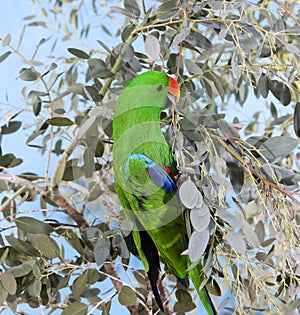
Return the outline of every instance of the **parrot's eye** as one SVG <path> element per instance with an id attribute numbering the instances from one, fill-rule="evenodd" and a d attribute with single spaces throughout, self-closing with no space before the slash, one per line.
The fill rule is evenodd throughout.
<path id="1" fill-rule="evenodd" d="M 157 85 L 157 89 L 156 87 L 157 92 L 161 92 L 163 88 L 162 84 L 161 86 L 160 84 L 158 87 Z"/>

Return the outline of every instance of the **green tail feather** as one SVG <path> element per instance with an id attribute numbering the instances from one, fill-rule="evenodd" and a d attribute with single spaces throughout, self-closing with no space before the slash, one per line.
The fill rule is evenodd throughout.
<path id="1" fill-rule="evenodd" d="M 189 276 L 191 279 L 194 285 L 200 299 L 208 315 L 216 315 L 218 314 L 210 297 L 205 287 L 200 290 L 200 287 L 202 282 L 202 278 L 201 274 L 202 266 L 199 264 L 196 266 L 188 272 Z"/>

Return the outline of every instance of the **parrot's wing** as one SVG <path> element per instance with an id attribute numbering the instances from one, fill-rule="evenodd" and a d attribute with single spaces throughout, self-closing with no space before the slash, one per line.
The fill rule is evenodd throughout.
<path id="1" fill-rule="evenodd" d="M 138 220 L 140 227 L 148 233 L 155 244 L 157 249 L 165 264 L 168 271 L 175 274 L 179 279 L 185 279 L 187 275 L 187 257 L 180 254 L 187 248 L 186 228 L 177 194 L 177 187 L 172 178 L 164 168 L 149 158 L 142 154 L 131 154 L 124 166 L 124 171 L 127 187 L 124 193 L 127 197 L 129 209 L 134 211 L 127 211 L 129 216 L 133 216 Z"/>

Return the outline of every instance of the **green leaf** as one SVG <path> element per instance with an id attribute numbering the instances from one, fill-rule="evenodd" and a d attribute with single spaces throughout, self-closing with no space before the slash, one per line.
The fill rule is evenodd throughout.
<path id="1" fill-rule="evenodd" d="M 67 181 L 72 181 L 78 179 L 84 175 L 84 174 L 81 167 L 74 165 L 73 167 L 72 165 L 70 166 L 65 168 L 64 173 L 62 179 L 62 180 Z"/>
<path id="2" fill-rule="evenodd" d="M 12 52 L 10 51 L 8 51 L 4 53 L 0 56 L 0 63 L 4 61 Z"/>
<path id="3" fill-rule="evenodd" d="M 7 235 L 9 236 L 6 236 L 6 239 L 16 251 L 21 253 L 27 255 L 38 257 L 40 256 L 40 255 L 39 251 L 34 248 L 31 244 L 25 241 L 15 238 L 11 235 Z"/>
<path id="4" fill-rule="evenodd" d="M 15 218 L 15 222 L 18 228 L 24 230 L 22 231 L 29 232 L 35 234 L 51 234 L 49 233 L 53 232 L 53 228 L 50 225 L 40 221 L 34 218 L 24 216 L 22 217 Z"/>
<path id="5" fill-rule="evenodd" d="M 9 270 L 14 276 L 15 278 L 22 277 L 28 274 L 33 270 L 33 266 L 34 266 L 36 262 L 33 260 L 28 260 L 30 261 L 26 261 L 19 265 L 11 267 Z"/>
<path id="6" fill-rule="evenodd" d="M 120 13 L 119 14 L 130 17 L 131 19 L 133 16 L 133 15 L 129 10 L 116 6 L 111 6 L 110 9 L 112 12 Z"/>
<path id="7" fill-rule="evenodd" d="M 104 153 L 105 149 L 104 143 L 102 141 L 98 141 L 95 149 L 95 157 L 102 157 Z"/>
<path id="8" fill-rule="evenodd" d="M 38 79 L 38 75 L 33 70 L 29 68 L 30 69 L 26 68 L 24 68 L 20 70 L 19 74 L 21 79 L 25 81 L 34 81 Z"/>
<path id="9" fill-rule="evenodd" d="M 68 231 L 67 240 L 72 247 L 80 254 L 82 255 L 84 254 L 84 250 L 79 238 L 77 234 L 72 231 Z"/>
<path id="10" fill-rule="evenodd" d="M 189 312 L 196 308 L 197 307 L 195 303 L 194 303 L 190 294 L 188 291 L 180 289 L 178 289 L 175 294 L 178 301 L 178 302 L 175 303 L 174 307 L 174 311 L 177 313 L 182 313 Z"/>
<path id="11" fill-rule="evenodd" d="M 35 279 L 33 280 L 27 284 L 26 289 L 26 291 L 30 296 L 35 297 L 40 295 L 42 287 L 42 283 L 40 279 Z"/>
<path id="12" fill-rule="evenodd" d="M 30 98 L 39 97 L 50 95 L 46 92 L 44 92 L 35 90 L 31 90 L 28 94 L 29 99 Z"/>
<path id="13" fill-rule="evenodd" d="M 8 124 L 1 126 L 1 127 L 0 131 L 2 135 L 6 134 L 10 134 L 15 132 L 21 127 L 22 123 L 21 121 L 9 121 Z"/>
<path id="14" fill-rule="evenodd" d="M 6 270 L 2 275 L 1 281 L 2 279 L 2 285 L 5 290 L 11 295 L 13 295 L 16 293 L 17 289 L 17 283 L 14 276 L 13 275 L 9 270 Z"/>
<path id="15" fill-rule="evenodd" d="M 291 93 L 287 85 L 277 80 L 271 80 L 269 83 L 269 87 L 271 91 L 276 98 L 281 101 L 281 103 L 285 106 L 289 104 L 291 100 Z"/>
<path id="16" fill-rule="evenodd" d="M 118 296 L 118 299 L 121 305 L 127 306 L 128 305 L 132 305 L 136 303 L 136 294 L 132 289 L 131 287 L 123 285 L 121 289 Z"/>
<path id="17" fill-rule="evenodd" d="M 16 205 L 15 200 L 11 200 L 9 204 L 6 205 L 8 206 L 3 207 L 3 205 L 8 199 L 9 198 L 5 196 L 2 200 L 1 204 L 2 204 L 1 210 L 2 210 L 3 215 L 6 219 L 11 221 L 15 213 L 16 215 Z"/>
<path id="18" fill-rule="evenodd" d="M 85 152 L 84 150 L 83 160 L 84 162 L 83 167 L 83 171 L 85 175 L 86 178 L 91 178 L 95 170 L 94 158 L 94 154 L 93 153 L 89 147 L 86 147 Z"/>
<path id="19" fill-rule="evenodd" d="M 269 88 L 269 80 L 268 76 L 267 76 L 264 74 L 263 73 L 259 79 L 258 83 L 258 87 L 261 95 L 265 98 L 268 96 Z"/>
<path id="20" fill-rule="evenodd" d="M 75 279 L 73 284 L 72 287 L 72 291 L 75 298 L 79 298 L 80 296 L 84 290 L 87 284 L 87 273 L 86 271 L 81 274 Z"/>
<path id="21" fill-rule="evenodd" d="M 101 101 L 103 97 L 99 94 L 99 90 L 94 86 L 85 86 L 84 89 L 84 97 L 85 95 L 87 99 L 93 102 L 99 102 Z"/>
<path id="22" fill-rule="evenodd" d="M 215 279 L 210 279 L 212 278 L 208 279 L 212 281 L 207 281 L 205 285 L 205 287 L 209 293 L 214 295 L 217 296 L 221 296 L 222 294 L 222 293 L 221 289 L 219 285 Z M 219 307 L 218 308 L 219 310 Z"/>
<path id="23" fill-rule="evenodd" d="M 134 14 L 134 15 L 139 16 L 140 14 L 140 10 L 138 4 L 136 0 L 124 0 L 124 5 L 125 9 L 126 9 Z"/>
<path id="24" fill-rule="evenodd" d="M 88 311 L 88 307 L 86 304 L 79 302 L 75 301 L 77 302 L 74 302 L 68 306 L 62 311 L 61 315 L 86 315 Z"/>
<path id="25" fill-rule="evenodd" d="M 12 310 L 12 312 L 16 313 L 17 311 L 18 302 L 17 297 L 16 295 L 11 295 L 9 294 L 6 300 L 6 302 L 11 310 Z"/>
<path id="26" fill-rule="evenodd" d="M 55 241 L 55 240 L 51 238 L 47 235 L 41 234 L 37 234 L 32 236 L 32 239 L 36 247 L 46 258 L 51 259 L 57 258 L 60 254 L 60 250 L 58 245 Z"/>
<path id="27" fill-rule="evenodd" d="M 186 40 L 191 46 L 196 47 L 202 48 L 206 50 L 213 50 L 214 48 L 214 46 L 210 40 L 199 32 L 198 32 L 191 30 L 190 34 L 187 36 Z"/>
<path id="28" fill-rule="evenodd" d="M 74 48 L 68 48 L 67 50 L 72 54 L 77 57 L 83 59 L 89 59 L 90 57 L 87 53 L 82 50 Z"/>
<path id="29" fill-rule="evenodd" d="M 108 77 L 111 77 L 112 75 L 111 71 L 107 68 L 107 66 L 103 60 L 96 58 L 90 58 L 88 61 L 89 68 L 88 71 L 88 77 L 96 78 L 100 78 L 104 79 Z"/>
<path id="30" fill-rule="evenodd" d="M 145 52 L 152 61 L 154 61 L 158 59 L 160 54 L 160 45 L 158 39 L 154 36 L 150 34 L 146 36 L 145 43 Z"/>
<path id="31" fill-rule="evenodd" d="M 87 283 L 91 285 L 96 283 L 99 279 L 99 272 L 95 269 L 89 269 L 85 272 L 87 272 Z"/>
<path id="32" fill-rule="evenodd" d="M 272 162 L 283 157 L 285 157 L 291 153 L 297 146 L 298 144 L 298 140 L 296 139 L 285 136 L 276 136 L 272 138 L 267 140 L 263 143 L 261 144 L 259 148 L 259 152 L 270 162 Z"/>
<path id="33" fill-rule="evenodd" d="M 227 164 L 228 174 L 230 178 L 230 181 L 233 187 L 234 192 L 237 194 L 239 194 L 242 190 L 244 182 L 244 171 L 242 167 L 236 163 L 228 162 L 227 161 L 226 166 Z"/>
<path id="34" fill-rule="evenodd" d="M 75 123 L 68 118 L 66 117 L 53 117 L 55 118 L 48 119 L 47 122 L 49 125 L 58 126 L 70 126 L 74 124 Z"/>
<path id="35" fill-rule="evenodd" d="M 24 161 L 21 159 L 17 158 L 12 154 L 6 154 L 2 156 L 0 154 L 0 165 L 7 168 L 14 167 L 22 163 Z"/>
<path id="36" fill-rule="evenodd" d="M 38 116 L 40 113 L 42 106 L 41 98 L 40 97 L 36 97 L 36 98 L 32 106 L 33 106 L 33 112 L 35 116 Z"/>
<path id="37" fill-rule="evenodd" d="M 6 289 L 4 288 L 2 284 L 2 280 L 0 280 L 0 305 L 3 305 L 4 302 L 8 296 L 8 293 Z"/>
<path id="38" fill-rule="evenodd" d="M 8 247 L 6 248 L 5 249 L 0 258 L 0 265 L 4 264 L 3 263 L 6 259 L 9 252 L 9 248 Z"/>

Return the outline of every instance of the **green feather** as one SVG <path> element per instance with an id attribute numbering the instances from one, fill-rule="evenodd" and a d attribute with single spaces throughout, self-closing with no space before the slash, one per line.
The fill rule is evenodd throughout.
<path id="1" fill-rule="evenodd" d="M 181 279 L 185 279 L 189 275 L 193 282 L 206 310 L 209 315 L 216 315 L 210 306 L 210 302 L 205 289 L 199 290 L 201 283 L 201 266 L 188 272 L 189 261 L 187 256 L 180 254 L 186 249 L 186 224 L 183 218 L 180 204 L 175 193 L 167 193 L 152 182 L 146 172 L 145 162 L 137 159 L 128 160 L 134 154 L 144 155 L 158 165 L 172 169 L 176 168 L 176 162 L 162 132 L 159 119 L 161 110 L 166 106 L 169 87 L 169 77 L 161 72 L 152 71 L 140 75 L 133 79 L 120 94 L 116 106 L 113 124 L 114 147 L 113 151 L 114 161 L 114 172 L 116 189 L 126 217 L 134 223 L 136 228 L 133 232 L 133 237 L 137 250 L 147 272 L 152 271 L 149 262 L 149 254 L 143 244 L 142 235 L 138 230 L 144 230 L 149 234 L 165 265 L 167 271 Z M 127 172 L 125 176 L 125 167 Z"/>

